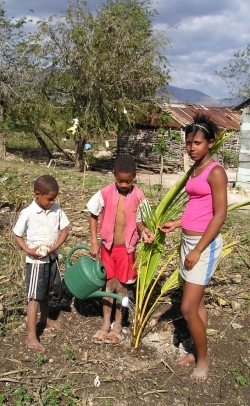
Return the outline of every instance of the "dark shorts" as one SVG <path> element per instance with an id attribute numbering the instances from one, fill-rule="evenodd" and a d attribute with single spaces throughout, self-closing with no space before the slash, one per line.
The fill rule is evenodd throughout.
<path id="1" fill-rule="evenodd" d="M 57 258 L 51 259 L 49 263 L 26 263 L 26 290 L 28 299 L 34 299 L 39 301 L 47 299 L 50 292 L 52 291 L 57 295 L 55 296 L 60 296 L 61 290 L 61 277 L 59 268 Z"/>

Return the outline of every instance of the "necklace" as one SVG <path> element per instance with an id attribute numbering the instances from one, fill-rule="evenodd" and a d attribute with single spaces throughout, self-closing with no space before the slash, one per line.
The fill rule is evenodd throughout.
<path id="1" fill-rule="evenodd" d="M 211 158 L 209 159 L 208 159 L 205 163 L 201 165 L 196 168 L 194 168 L 193 173 L 193 177 L 196 177 L 197 171 L 201 169 L 203 167 L 210 161 L 211 161 L 212 158 Z"/>

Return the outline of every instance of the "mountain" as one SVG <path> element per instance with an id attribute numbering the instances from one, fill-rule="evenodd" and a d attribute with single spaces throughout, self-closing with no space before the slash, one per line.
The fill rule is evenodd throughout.
<path id="1" fill-rule="evenodd" d="M 206 106 L 219 107 L 236 105 L 241 101 L 239 100 L 234 99 L 236 100 L 229 101 L 225 99 L 217 99 L 207 95 L 199 91 L 191 89 L 187 89 L 179 88 L 174 86 L 168 85 L 166 88 L 167 91 L 170 92 L 170 101 L 173 102 L 181 102 L 179 101 L 194 103 Z"/>

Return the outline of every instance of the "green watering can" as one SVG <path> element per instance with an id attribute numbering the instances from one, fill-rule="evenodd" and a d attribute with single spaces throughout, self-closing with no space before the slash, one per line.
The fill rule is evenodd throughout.
<path id="1" fill-rule="evenodd" d="M 83 256 L 71 266 L 70 259 L 74 252 L 79 249 L 85 249 L 89 251 L 91 249 L 87 246 L 83 245 L 79 245 L 71 249 L 66 259 L 65 266 L 64 280 L 66 285 L 69 290 L 76 298 L 81 299 L 86 299 L 94 297 L 110 297 L 119 300 L 123 307 L 128 307 L 129 303 L 128 297 L 124 297 L 120 295 L 108 292 L 101 291 L 100 289 L 105 285 L 106 281 L 106 271 L 102 262 L 98 262 L 88 256 Z"/>

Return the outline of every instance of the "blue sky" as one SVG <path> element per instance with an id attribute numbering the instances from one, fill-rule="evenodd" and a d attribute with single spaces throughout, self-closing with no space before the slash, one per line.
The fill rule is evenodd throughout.
<path id="1" fill-rule="evenodd" d="M 153 0 L 153 6 L 158 11 L 158 15 L 154 22 L 154 28 L 164 31 L 171 40 L 172 47 L 167 54 L 171 67 L 172 82 L 170 84 L 181 88 L 198 90 L 210 96 L 218 98 L 229 97 L 228 88 L 221 78 L 215 74 L 215 70 L 221 70 L 233 56 L 234 52 L 246 48 L 250 40 L 250 25 L 249 21 L 250 7 L 250 0 Z M 35 21 L 66 9 L 68 5 L 68 0 L 5 0 L 4 7 L 10 17 L 30 16 Z M 89 9 L 94 10 L 95 6 L 104 2 L 100 0 L 87 0 Z M 29 9 L 33 9 L 35 13 L 31 13 Z"/>

